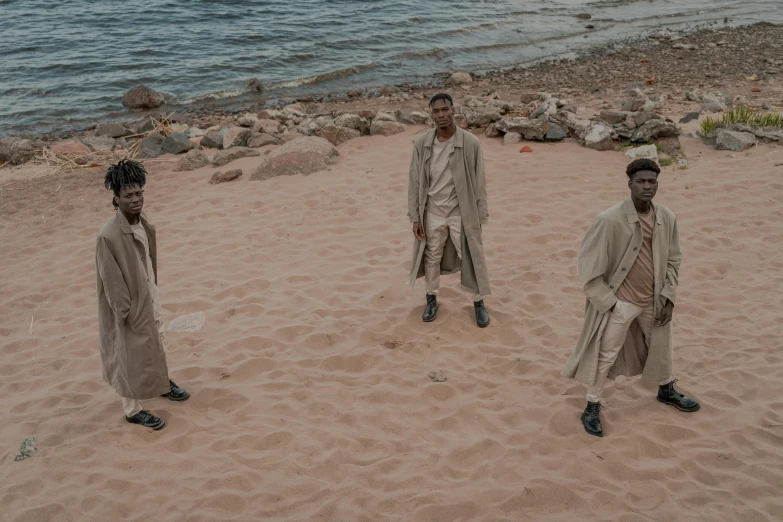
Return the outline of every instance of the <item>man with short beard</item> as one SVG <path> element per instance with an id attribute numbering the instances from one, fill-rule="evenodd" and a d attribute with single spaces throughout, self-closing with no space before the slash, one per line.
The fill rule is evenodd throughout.
<path id="1" fill-rule="evenodd" d="M 490 319 L 482 298 L 491 294 L 482 242 L 482 226 L 488 222 L 488 217 L 483 156 L 479 139 L 455 125 L 453 100 L 448 94 L 442 93 L 432 97 L 429 104 L 435 127 L 416 139 L 410 166 L 408 196 L 409 218 L 412 224 L 414 243 L 411 273 L 411 287 L 417 278 L 424 276 L 427 300 L 422 320 L 427 323 L 435 320 L 438 307 L 437 296 L 439 289 L 440 275 L 461 272 L 461 284 L 473 293 L 474 309 L 477 325 L 482 328 L 489 325 Z"/>
<path id="2" fill-rule="evenodd" d="M 676 390 L 672 376 L 672 319 L 681 258 L 677 223 L 674 213 L 663 205 L 651 203 L 658 189 L 659 166 L 650 159 L 636 159 L 628 165 L 626 171 L 630 193 L 627 199 L 598 215 L 587 230 L 578 253 L 578 270 L 587 299 L 584 324 L 576 346 L 561 374 L 587 384 L 587 405 L 581 417 L 585 431 L 594 436 L 603 436 L 600 420 L 601 396 L 607 378 L 612 379 L 619 375 L 629 376 L 642 375 L 642 379 L 659 384 L 657 400 L 685 412 L 696 412 L 700 407 L 699 403 Z"/>

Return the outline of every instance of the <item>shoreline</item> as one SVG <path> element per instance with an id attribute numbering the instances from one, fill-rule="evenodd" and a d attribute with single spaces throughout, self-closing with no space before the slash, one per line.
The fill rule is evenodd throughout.
<path id="1" fill-rule="evenodd" d="M 596 94 L 596 89 L 621 89 L 636 81 L 643 87 L 646 79 L 654 78 L 653 87 L 679 88 L 712 86 L 719 87 L 753 72 L 738 73 L 734 70 L 741 64 L 730 64 L 726 67 L 704 67 L 705 64 L 692 63 L 698 72 L 692 75 L 697 80 L 700 74 L 706 81 L 683 81 L 682 77 L 673 83 L 653 57 L 646 54 L 666 49 L 676 42 L 690 44 L 695 41 L 704 43 L 740 39 L 744 33 L 754 33 L 761 28 L 775 28 L 783 38 L 783 25 L 762 22 L 757 24 L 716 28 L 711 25 L 705 27 L 701 24 L 691 28 L 673 31 L 663 30 L 636 38 L 590 48 L 574 57 L 557 57 L 480 72 L 468 71 L 475 79 L 474 87 L 492 84 L 499 90 L 512 90 L 515 84 L 521 81 L 525 82 L 524 90 L 538 89 L 548 91 Z M 434 73 L 430 81 L 371 87 L 345 92 L 326 92 L 318 94 L 265 99 L 263 93 L 253 94 L 249 91 L 223 100 L 204 100 L 183 105 L 175 103 L 147 111 L 128 110 L 120 117 L 99 119 L 80 127 L 44 133 L 24 132 L 7 136 L 17 136 L 27 139 L 38 139 L 48 142 L 74 137 L 95 129 L 98 125 L 110 123 L 134 124 L 150 116 L 158 116 L 163 112 L 189 119 L 196 127 L 205 119 L 267 109 L 278 109 L 293 103 L 334 107 L 335 111 L 346 105 L 352 108 L 364 103 L 371 107 L 384 102 L 399 104 L 436 91 L 450 89 L 445 84 L 451 72 Z M 630 57 L 640 53 L 648 59 L 648 65 L 655 73 L 646 77 L 637 70 L 629 71 L 628 64 L 620 64 L 613 68 L 615 72 L 630 73 L 634 77 L 588 79 L 582 70 L 601 62 L 618 63 L 617 57 Z M 675 58 L 686 63 L 699 56 L 684 54 Z M 728 48 L 718 49 L 717 57 L 725 57 L 724 50 L 737 51 L 730 42 Z M 579 78 L 576 82 L 571 78 L 575 70 Z M 257 100 L 245 99 L 249 97 L 262 97 Z M 783 67 L 776 66 L 779 75 Z M 475 95 L 472 89 L 465 94 Z M 656 39 L 656 33 L 665 37 Z M 122 107 L 118 98 L 118 110 Z"/>

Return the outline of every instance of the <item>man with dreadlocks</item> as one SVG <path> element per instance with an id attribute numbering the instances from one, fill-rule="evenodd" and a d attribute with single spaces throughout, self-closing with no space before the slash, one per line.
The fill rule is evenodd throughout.
<path id="1" fill-rule="evenodd" d="M 585 431 L 592 436 L 603 436 L 600 416 L 602 391 L 607 380 L 620 375 L 629 376 L 642 375 L 642 379 L 659 384 L 657 400 L 685 412 L 694 412 L 700 409 L 699 403 L 677 391 L 672 374 L 672 321 L 680 265 L 682 257 L 675 214 L 664 205 L 651 203 L 658 189 L 659 166 L 651 159 L 636 159 L 626 167 L 630 194 L 625 200 L 602 212 L 595 218 L 585 234 L 577 256 L 578 271 L 587 299 L 583 327 L 573 352 L 562 371 L 563 375 L 580 381 L 587 385 L 587 405 L 581 417 Z"/>
<path id="2" fill-rule="evenodd" d="M 174 401 L 184 401 L 191 395 L 169 379 L 164 342 L 164 330 L 160 300 L 157 287 L 156 232 L 143 211 L 144 191 L 146 172 L 139 162 L 123 160 L 109 168 L 105 178 L 105 187 L 113 192 L 113 206 L 117 211 L 104 225 L 98 234 L 96 253 L 100 348 L 104 379 L 121 395 L 126 421 L 157 430 L 164 427 L 165 421 L 140 407 L 139 400 L 162 396 Z"/>
<path id="3" fill-rule="evenodd" d="M 435 320 L 438 307 L 437 297 L 440 275 L 461 272 L 461 284 L 473 293 L 474 311 L 478 326 L 483 328 L 489 325 L 490 318 L 483 301 L 483 296 L 490 295 L 490 285 L 483 251 L 482 226 L 488 222 L 488 217 L 484 163 L 480 142 L 475 136 L 455 126 L 453 101 L 450 95 L 441 92 L 430 99 L 429 107 L 436 127 L 425 133 L 416 140 L 410 166 L 408 196 L 408 216 L 411 222 L 414 239 L 411 273 L 412 288 L 417 278 L 424 276 L 427 301 L 422 318 L 425 323 Z"/>

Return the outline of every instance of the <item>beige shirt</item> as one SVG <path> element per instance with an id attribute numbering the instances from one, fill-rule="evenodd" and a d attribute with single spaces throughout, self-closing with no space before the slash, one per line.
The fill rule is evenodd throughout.
<path id="1" fill-rule="evenodd" d="M 430 173 L 428 197 L 426 207 L 427 212 L 443 217 L 450 217 L 458 214 L 458 201 L 449 161 L 454 149 L 454 136 L 445 142 L 440 142 L 436 136 L 433 143 L 430 164 Z"/>
<path id="2" fill-rule="evenodd" d="M 149 291 L 153 306 L 153 311 L 156 322 L 160 325 L 162 322 L 162 308 L 159 297 L 158 289 L 155 283 L 154 272 L 149 250 L 149 243 L 146 231 L 140 221 L 135 225 L 130 225 L 135 238 L 143 244 L 145 253 L 145 260 L 147 271 L 147 281 L 149 285 Z"/>
<path id="3" fill-rule="evenodd" d="M 655 212 L 652 208 L 646 215 L 638 214 L 642 232 L 642 242 L 636 259 L 616 294 L 619 299 L 645 308 L 652 306 L 654 295 L 654 267 L 652 247 L 652 238 L 655 221 Z"/>

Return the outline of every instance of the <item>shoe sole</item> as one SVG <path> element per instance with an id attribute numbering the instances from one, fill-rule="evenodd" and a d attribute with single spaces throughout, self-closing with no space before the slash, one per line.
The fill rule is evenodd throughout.
<path id="1" fill-rule="evenodd" d="M 422 318 L 423 322 L 428 323 L 433 321 L 436 319 L 437 311 L 439 307 L 439 305 L 435 307 L 435 312 L 432 317 L 433 318 L 427 319 L 426 320 L 423 316 Z"/>
<path id="2" fill-rule="evenodd" d="M 585 432 L 593 436 L 599 437 L 603 437 L 602 431 L 600 432 L 595 432 L 588 430 L 587 426 L 584 425 L 584 414 L 582 414 L 581 421 L 582 421 Z"/>
<path id="3" fill-rule="evenodd" d="M 659 397 L 656 397 L 657 400 L 663 404 L 669 405 L 683 412 L 695 412 L 700 410 L 700 406 L 698 403 L 695 408 L 693 408 L 689 409 L 680 407 L 677 405 L 673 403 L 663 400 Z"/>
<path id="4" fill-rule="evenodd" d="M 188 393 L 187 395 L 181 398 L 174 398 L 167 394 L 161 396 L 171 400 L 169 401 L 179 402 L 184 401 L 190 398 L 190 394 Z"/>
<path id="5" fill-rule="evenodd" d="M 166 422 L 161 419 L 161 421 L 158 425 L 152 426 L 131 422 L 126 419 L 126 422 L 143 427 L 157 431 L 162 429 L 166 426 Z"/>
<path id="6" fill-rule="evenodd" d="M 482 325 L 477 323 L 477 324 L 479 328 L 486 328 L 491 322 L 491 318 L 486 324 Z"/>

